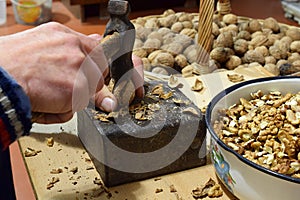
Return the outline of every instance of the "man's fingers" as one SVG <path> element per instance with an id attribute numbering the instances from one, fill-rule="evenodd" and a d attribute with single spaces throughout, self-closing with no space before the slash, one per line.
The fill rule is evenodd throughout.
<path id="1" fill-rule="evenodd" d="M 109 112 L 113 111 L 115 109 L 117 105 L 117 101 L 113 94 L 111 93 L 107 87 L 107 86 L 104 85 L 102 89 L 95 94 L 93 99 L 95 103 L 96 107 L 97 107 L 104 111 Z"/>

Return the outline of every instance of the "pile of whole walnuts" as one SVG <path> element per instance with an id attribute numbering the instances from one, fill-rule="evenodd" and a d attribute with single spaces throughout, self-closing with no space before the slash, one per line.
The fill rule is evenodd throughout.
<path id="1" fill-rule="evenodd" d="M 186 77 L 215 71 L 221 69 L 227 69 L 231 70 L 240 67 L 245 67 L 258 65 L 262 66 L 275 75 L 286 75 L 295 73 L 300 70 L 300 29 L 294 27 L 279 23 L 272 17 L 262 20 L 239 17 L 233 14 L 229 14 L 225 15 L 221 18 L 218 14 L 214 14 L 212 29 L 212 49 L 209 53 L 210 57 L 209 71 L 202 71 L 200 65 L 196 62 L 198 41 L 198 27 L 199 15 L 194 13 L 178 12 L 177 13 L 172 10 L 166 10 L 162 15 L 141 17 L 133 20 L 136 30 L 136 37 L 133 54 L 142 58 L 146 70 L 161 74 L 168 75 L 172 73 L 170 69 L 172 68 L 181 73 Z"/>

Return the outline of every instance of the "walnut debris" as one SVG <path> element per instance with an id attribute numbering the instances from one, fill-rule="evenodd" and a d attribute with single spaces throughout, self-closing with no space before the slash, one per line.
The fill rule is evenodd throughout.
<path id="1" fill-rule="evenodd" d="M 170 192 L 173 193 L 177 192 L 177 191 L 174 185 L 172 185 L 174 184 L 170 185 Z"/>
<path id="2" fill-rule="evenodd" d="M 70 173 L 71 172 L 74 174 L 78 172 L 78 167 L 72 167 L 74 168 L 70 169 Z"/>
<path id="3" fill-rule="evenodd" d="M 204 87 L 203 83 L 200 79 L 196 78 L 193 86 L 191 87 L 192 91 L 197 91 L 198 92 L 202 91 Z"/>
<path id="4" fill-rule="evenodd" d="M 234 83 L 239 82 L 241 82 L 245 80 L 243 75 L 237 74 L 227 74 L 227 76 L 229 80 L 230 81 Z"/>
<path id="5" fill-rule="evenodd" d="M 155 191 L 155 193 L 159 193 L 163 192 L 163 189 L 161 188 L 157 188 Z"/>
<path id="6" fill-rule="evenodd" d="M 177 79 L 179 78 L 174 75 L 171 75 L 168 81 L 168 86 L 171 88 L 177 88 L 182 86 L 182 82 L 181 84 L 180 81 Z"/>
<path id="7" fill-rule="evenodd" d="M 53 169 L 49 172 L 52 174 L 59 174 L 63 172 L 63 169 L 61 168 L 56 168 L 58 169 Z"/>
<path id="8" fill-rule="evenodd" d="M 34 150 L 33 148 L 27 147 L 25 151 L 24 152 L 25 157 L 30 157 L 35 156 L 42 151 L 40 150 Z"/>
<path id="9" fill-rule="evenodd" d="M 202 187 L 197 187 L 196 189 L 192 190 L 192 194 L 195 199 L 201 199 L 207 197 L 207 196 L 211 198 L 221 197 L 223 194 L 223 192 L 220 185 L 216 183 L 213 179 L 210 178 L 206 184 Z"/>
<path id="10" fill-rule="evenodd" d="M 46 138 L 46 143 L 48 147 L 53 147 L 54 143 L 54 141 L 53 137 L 49 137 L 51 138 Z"/>
<path id="11" fill-rule="evenodd" d="M 158 95 L 159 97 L 160 98 L 165 100 L 168 99 L 173 96 L 173 92 L 171 91 L 170 91 L 166 93 L 163 88 L 163 85 L 161 84 L 156 85 L 152 90 L 151 93 L 153 95 Z"/>
<path id="12" fill-rule="evenodd" d="M 49 191 L 53 186 L 54 188 L 54 184 L 55 184 L 61 180 L 57 177 L 52 177 L 48 184 L 47 185 L 46 187 Z"/>
<path id="13" fill-rule="evenodd" d="M 290 176 L 299 178 L 300 170 L 300 93 L 293 94 L 291 93 L 283 94 L 277 91 L 266 92 L 266 95 L 260 90 L 250 94 L 251 99 L 240 98 L 240 102 L 233 105 L 228 108 L 219 111 L 220 115 L 218 120 L 214 124 L 214 129 L 222 141 L 245 158 L 261 166 L 276 172 Z"/>
<path id="14" fill-rule="evenodd" d="M 188 107 L 184 109 L 183 108 L 182 113 L 190 114 L 195 116 L 199 116 L 200 113 L 194 108 L 192 107 Z"/>

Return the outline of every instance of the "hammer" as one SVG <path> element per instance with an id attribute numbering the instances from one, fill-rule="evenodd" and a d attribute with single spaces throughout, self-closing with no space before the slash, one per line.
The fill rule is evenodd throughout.
<path id="1" fill-rule="evenodd" d="M 110 73 L 109 77 L 113 83 L 113 93 L 117 99 L 118 105 L 118 109 L 125 108 L 123 107 L 128 106 L 135 96 L 135 86 L 132 80 L 133 71 L 134 69 L 132 59 L 132 52 L 136 34 L 134 25 L 130 21 L 128 18 L 130 11 L 130 6 L 128 1 L 120 0 L 111 0 L 108 2 L 108 6 L 107 10 L 110 15 L 110 19 L 107 24 L 104 34 L 104 40 L 102 43 L 105 53 L 106 43 L 105 39 L 108 37 L 108 44 L 112 43 L 112 39 L 117 38 L 120 40 L 114 43 L 119 45 L 118 50 L 114 54 L 109 56 L 109 63 Z M 112 48 L 111 44 L 108 48 Z"/>

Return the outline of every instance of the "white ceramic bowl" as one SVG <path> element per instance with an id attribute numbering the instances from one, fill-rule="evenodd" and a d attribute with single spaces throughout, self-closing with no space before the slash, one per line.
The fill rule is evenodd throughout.
<path id="1" fill-rule="evenodd" d="M 276 200 L 276 199 L 280 200 L 284 199 L 289 200 L 296 199 L 300 199 L 300 179 L 281 174 L 262 167 L 248 160 L 230 148 L 218 138 L 218 136 L 213 129 L 213 124 L 218 116 L 218 110 L 230 107 L 232 105 L 238 102 L 241 97 L 250 98 L 250 93 L 261 89 L 265 93 L 272 91 L 281 91 L 282 93 L 289 92 L 296 93 L 300 91 L 300 77 L 271 77 L 252 80 L 240 83 L 224 90 L 214 97 L 208 106 L 206 114 L 206 122 L 208 131 L 211 135 L 210 156 L 215 169 L 216 173 L 225 186 L 237 197 L 242 200 L 250 199 L 253 200 Z"/>

